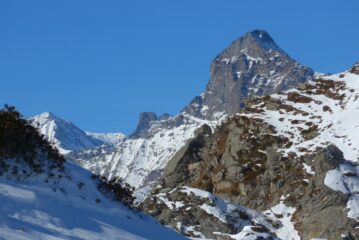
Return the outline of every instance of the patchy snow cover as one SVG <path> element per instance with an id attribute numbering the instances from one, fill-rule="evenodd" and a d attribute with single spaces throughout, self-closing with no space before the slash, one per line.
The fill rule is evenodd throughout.
<path id="1" fill-rule="evenodd" d="M 298 90 L 292 90 L 289 92 L 297 92 L 302 95 L 314 99 L 310 104 L 306 103 L 294 102 L 288 100 L 286 95 L 275 94 L 271 96 L 277 98 L 286 104 L 288 104 L 301 111 L 308 113 L 308 115 L 298 114 L 295 112 L 284 112 L 267 110 L 259 116 L 264 120 L 277 128 L 278 134 L 286 136 L 292 140 L 294 144 L 285 152 L 294 152 L 298 155 L 305 154 L 298 149 L 305 148 L 309 150 L 315 150 L 316 147 L 324 147 L 331 143 L 334 144 L 343 151 L 345 159 L 352 161 L 358 161 L 359 155 L 359 141 L 355 141 L 356 137 L 359 133 L 359 125 L 355 117 L 355 113 L 359 113 L 359 75 L 344 72 L 344 73 L 327 76 L 322 76 L 323 79 L 330 80 L 334 80 L 345 84 L 345 90 L 339 90 L 338 94 L 345 94 L 343 101 L 330 98 L 321 94 L 313 94 L 309 95 Z M 304 129 L 309 129 L 306 122 L 311 122 L 319 127 L 319 135 L 310 140 L 303 138 L 301 132 Z M 293 127 L 293 120 L 300 121 Z M 342 74 L 342 78 L 338 77 Z"/>
<path id="2" fill-rule="evenodd" d="M 215 234 L 221 236 L 226 236 L 230 238 L 228 239 L 239 240 L 252 240 L 263 239 L 267 239 L 269 234 L 257 232 L 253 230 L 252 230 L 251 226 L 244 226 L 243 230 L 240 232 L 236 234 L 225 234 L 217 232 L 215 232 Z M 274 238 L 273 240 L 275 240 Z"/>
<path id="3" fill-rule="evenodd" d="M 313 100 L 311 104 L 291 101 L 287 99 L 287 94 L 274 94 L 270 96 L 296 109 L 295 111 L 281 111 L 271 110 L 264 108 L 264 112 L 251 114 L 245 113 L 239 114 L 254 118 L 261 119 L 275 127 L 277 135 L 281 135 L 289 138 L 293 143 L 291 147 L 287 149 L 283 149 L 286 153 L 293 152 L 299 156 L 304 154 L 309 151 L 314 151 L 318 147 L 325 147 L 332 143 L 343 151 L 345 159 L 355 162 L 357 162 L 359 157 L 359 141 L 356 141 L 359 131 L 359 124 L 357 120 L 354 116 L 359 113 L 359 75 L 354 74 L 347 72 L 328 76 L 321 76 L 322 79 L 329 80 L 334 80 L 339 83 L 343 83 L 345 86 L 343 90 L 338 90 L 337 94 L 344 96 L 342 100 L 331 98 L 322 94 L 309 94 L 303 91 L 297 89 L 288 91 L 297 93 L 303 96 L 311 98 Z M 318 130 L 318 135 L 309 140 L 305 139 L 302 134 L 303 130 L 308 130 L 312 126 L 317 126 Z M 310 173 L 312 173 L 310 169 L 304 165 L 304 169 Z M 308 151 L 299 151 L 304 148 Z M 312 81 L 308 83 L 316 84 Z"/>
<path id="4" fill-rule="evenodd" d="M 308 174 L 313 175 L 316 173 L 312 170 L 312 167 L 305 163 L 302 164 L 304 169 Z"/>
<path id="5" fill-rule="evenodd" d="M 171 210 L 180 208 L 184 206 L 185 204 L 181 201 L 171 201 L 168 199 L 167 199 L 165 194 L 158 194 L 157 196 L 162 202 L 166 204 L 167 207 Z"/>
<path id="6" fill-rule="evenodd" d="M 289 207 L 284 204 L 285 197 L 283 196 L 279 204 L 275 205 L 270 209 L 262 213 L 244 207 L 236 204 L 233 204 L 216 196 L 209 192 L 202 190 L 186 186 L 182 186 L 177 191 L 190 195 L 192 194 L 205 201 L 198 207 L 204 210 L 208 214 L 217 218 L 222 222 L 227 223 L 229 218 L 234 212 L 239 211 L 245 212 L 249 217 L 250 221 L 247 222 L 239 219 L 236 221 L 242 221 L 235 224 L 242 225 L 243 229 L 237 234 L 228 234 L 217 232 L 214 233 L 217 235 L 232 237 L 230 239 L 247 240 L 257 239 L 257 237 L 263 237 L 264 239 L 269 236 L 267 233 L 255 231 L 251 228 L 254 225 L 261 225 L 269 229 L 277 235 L 279 239 L 294 240 L 300 240 L 298 233 L 295 229 L 292 221 L 292 216 L 296 209 L 292 207 Z M 165 203 L 172 210 L 175 205 L 175 202 L 171 202 L 167 198 Z M 271 222 L 279 223 L 279 228 L 274 227 Z M 188 203 L 184 202 L 181 207 L 189 207 Z M 166 196 L 162 192 L 161 197 Z M 176 191 L 177 189 L 175 189 L 170 192 Z M 183 223 L 180 227 L 184 227 Z"/>
<path id="7" fill-rule="evenodd" d="M 223 222 L 227 222 L 227 216 L 231 215 L 231 213 L 239 209 L 247 213 L 255 224 L 260 224 L 277 233 L 278 230 L 274 228 L 271 224 L 268 223 L 268 219 L 262 214 L 254 210 L 246 208 L 242 206 L 235 204 L 230 203 L 230 202 L 217 197 L 211 193 L 206 191 L 186 186 L 181 187 L 179 191 L 188 194 L 186 195 L 193 194 L 199 198 L 208 199 L 215 204 L 211 205 L 204 203 L 199 207 L 209 214 L 214 216 Z M 224 234 L 220 233 L 216 233 L 219 235 L 227 235 L 235 239 L 253 239 L 251 238 L 242 238 L 247 235 L 249 232 L 253 233 L 253 229 L 252 231 L 249 225 L 247 228 L 245 226 L 240 233 L 233 235 Z M 256 232 L 256 236 L 259 236 L 266 237 L 269 235 L 264 233 L 263 232 L 263 236 Z M 276 221 L 279 219 L 274 219 L 272 220 Z"/>
<path id="8" fill-rule="evenodd" d="M 332 189 L 349 195 L 348 206 L 348 217 L 359 220 L 359 168 L 357 165 L 359 162 L 359 124 L 357 116 L 359 116 L 359 75 L 347 71 L 338 74 L 330 75 L 316 75 L 316 79 L 308 83 L 315 87 L 313 89 L 299 89 L 290 90 L 282 94 L 274 94 L 270 97 L 290 110 L 271 110 L 259 104 L 251 107 L 261 110 L 256 113 L 241 113 L 240 115 L 262 120 L 275 127 L 276 135 L 286 136 L 293 144 L 288 148 L 278 150 L 284 152 L 285 154 L 294 153 L 299 156 L 313 152 L 319 147 L 326 147 L 332 144 L 336 145 L 343 153 L 345 159 L 350 162 L 341 165 L 339 168 L 327 172 L 325 179 L 325 184 Z M 303 169 L 309 174 L 314 175 L 315 173 L 309 165 L 303 163 Z M 289 93 L 304 99 L 305 101 L 289 99 Z M 307 138 L 303 134 L 309 132 L 312 130 L 313 134 Z M 324 85 L 323 89 L 319 88 Z"/>
<path id="9" fill-rule="evenodd" d="M 197 196 L 201 198 L 213 199 L 215 198 L 213 194 L 211 193 L 200 189 L 188 187 L 189 186 L 185 186 L 180 189 L 180 192 L 186 193 L 188 195 L 192 193 Z"/>
<path id="10" fill-rule="evenodd" d="M 98 240 L 102 239 L 106 240 L 115 239 L 121 240 L 144 239 L 185 239 L 183 237 L 168 228 L 161 225 L 156 221 L 150 217 L 140 213 L 136 213 L 119 203 L 111 201 L 103 196 L 96 188 L 96 183 L 92 181 L 90 173 L 72 164 L 66 163 L 65 166 L 67 170 L 68 177 L 62 179 L 57 183 L 45 183 L 41 177 L 33 177 L 22 182 L 14 181 L 9 180 L 3 177 L 0 178 L 0 238 L 11 240 L 16 239 L 21 240 L 40 239 L 77 239 Z M 84 184 L 80 187 L 79 182 Z"/>
<path id="11" fill-rule="evenodd" d="M 200 232 L 195 230 L 197 226 L 185 226 L 183 223 L 179 222 L 178 221 L 176 228 L 180 230 L 182 232 L 186 234 L 190 234 L 190 233 L 196 237 L 191 238 L 194 239 L 206 239 L 204 235 Z"/>
<path id="12" fill-rule="evenodd" d="M 264 212 L 267 216 L 271 217 L 274 221 L 280 219 L 282 224 L 282 226 L 277 230 L 276 231 L 277 236 L 281 239 L 292 240 L 300 240 L 300 236 L 299 236 L 297 231 L 295 230 L 293 222 L 291 221 L 292 217 L 296 209 L 291 207 L 286 206 L 282 200 L 279 204 Z"/>

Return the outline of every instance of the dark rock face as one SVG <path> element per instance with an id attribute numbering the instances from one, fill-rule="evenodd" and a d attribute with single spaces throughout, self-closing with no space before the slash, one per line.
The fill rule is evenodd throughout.
<path id="1" fill-rule="evenodd" d="M 244 105 L 245 99 L 249 96 L 256 95 L 261 96 L 289 89 L 296 86 L 300 83 L 305 82 L 313 77 L 313 71 L 309 68 L 299 64 L 284 52 L 265 31 L 255 30 L 236 40 L 232 43 L 212 61 L 210 69 L 210 80 L 207 86 L 204 94 L 193 99 L 190 105 L 184 109 L 184 111 L 198 117 L 209 119 L 214 119 L 218 113 L 223 113 L 231 115 L 239 111 Z"/>
<path id="2" fill-rule="evenodd" d="M 142 135 L 146 133 L 146 132 L 151 126 L 151 122 L 157 121 L 158 119 L 157 115 L 153 112 L 142 112 L 141 114 L 140 112 L 139 120 L 136 128 L 132 136 L 137 137 Z"/>

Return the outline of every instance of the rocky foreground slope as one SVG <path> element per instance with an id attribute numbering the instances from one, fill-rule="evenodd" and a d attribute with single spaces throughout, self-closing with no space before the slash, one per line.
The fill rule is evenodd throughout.
<path id="1" fill-rule="evenodd" d="M 330 239 L 359 239 L 359 164 L 359 142 L 357 138 L 359 132 L 359 63 L 347 71 L 336 75 L 321 76 L 292 90 L 263 97 L 256 97 L 249 99 L 244 110 L 223 122 L 213 133 L 205 125 L 199 135 L 190 141 L 174 156 L 165 169 L 165 174 L 160 183 L 154 191 L 142 204 L 142 209 L 156 217 L 165 224 L 169 225 L 188 236 L 221 239 Z"/>

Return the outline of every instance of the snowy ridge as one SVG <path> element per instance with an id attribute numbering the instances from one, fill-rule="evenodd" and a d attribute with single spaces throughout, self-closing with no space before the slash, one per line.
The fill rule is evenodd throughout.
<path id="1" fill-rule="evenodd" d="M 74 158 L 76 162 L 85 168 L 109 178 L 118 177 L 123 179 L 128 183 L 136 188 L 144 187 L 149 185 L 159 177 L 167 163 L 176 152 L 185 144 L 187 140 L 194 137 L 194 131 L 204 124 L 209 125 L 213 127 L 220 123 L 221 120 L 215 121 L 209 121 L 193 117 L 185 113 L 182 113 L 174 117 L 153 123 L 148 131 L 148 137 L 130 138 L 126 138 L 116 146 L 115 152 L 114 150 L 107 151 L 101 148 L 86 151 L 76 154 Z M 175 125 L 175 123 L 179 118 L 181 123 Z M 149 190 L 148 187 L 142 190 Z"/>
<path id="2" fill-rule="evenodd" d="M 76 151 L 80 150 L 93 148 L 102 145 L 104 142 L 88 135 L 72 123 L 68 121 L 62 119 L 49 112 L 45 112 L 29 119 L 30 123 L 42 134 L 52 143 L 57 147 L 62 154 L 66 154 L 72 151 Z"/>

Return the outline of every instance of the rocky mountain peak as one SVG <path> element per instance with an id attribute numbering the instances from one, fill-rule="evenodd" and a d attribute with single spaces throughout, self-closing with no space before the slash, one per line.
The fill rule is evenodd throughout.
<path id="1" fill-rule="evenodd" d="M 141 112 L 139 116 L 139 120 L 136 128 L 132 136 L 137 137 L 143 135 L 151 126 L 151 122 L 156 121 L 158 120 L 158 116 L 153 112 Z"/>
<path id="2" fill-rule="evenodd" d="M 311 69 L 298 63 L 294 60 L 279 47 L 268 33 L 262 30 L 255 30 L 234 41 L 225 49 L 215 57 L 210 66 L 210 80 L 204 93 L 200 96 L 193 99 L 190 105 L 184 109 L 185 112 L 200 118 L 209 119 L 215 119 L 223 115 L 231 115 L 239 111 L 244 105 L 245 100 L 248 96 L 255 95 L 262 96 L 289 89 L 312 78 L 314 73 Z"/>

